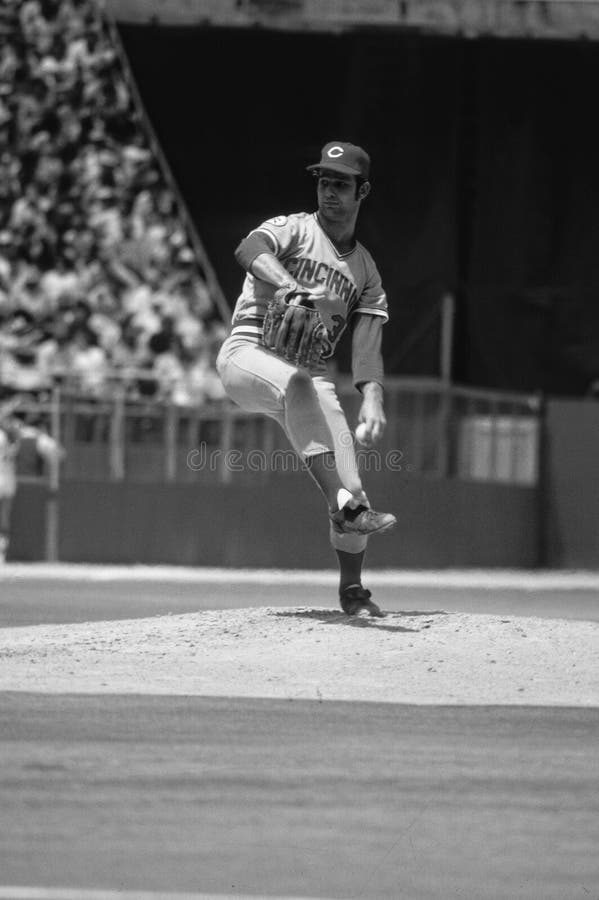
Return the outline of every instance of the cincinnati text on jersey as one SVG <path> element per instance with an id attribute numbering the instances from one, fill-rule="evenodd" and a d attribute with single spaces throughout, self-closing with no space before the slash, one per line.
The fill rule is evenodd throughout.
<path id="1" fill-rule="evenodd" d="M 292 277 L 306 286 L 313 284 L 325 285 L 329 289 L 335 293 L 349 306 L 358 298 L 356 287 L 349 279 L 336 269 L 321 261 L 303 257 L 294 257 L 284 261 L 285 267 Z"/>

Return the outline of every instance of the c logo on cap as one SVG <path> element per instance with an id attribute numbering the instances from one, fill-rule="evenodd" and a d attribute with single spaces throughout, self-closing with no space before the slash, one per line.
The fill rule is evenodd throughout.
<path id="1" fill-rule="evenodd" d="M 337 158 L 343 155 L 344 151 L 342 147 L 338 146 L 333 146 L 327 151 L 327 155 L 331 158 Z"/>

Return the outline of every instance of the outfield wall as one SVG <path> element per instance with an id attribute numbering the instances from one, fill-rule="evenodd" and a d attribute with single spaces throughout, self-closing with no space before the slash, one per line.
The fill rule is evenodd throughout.
<path id="1" fill-rule="evenodd" d="M 372 472 L 366 480 L 373 505 L 396 512 L 400 521 L 396 532 L 370 541 L 369 564 L 382 567 L 543 567 L 599 569 L 599 403 L 591 400 L 553 400 L 546 404 L 543 443 L 541 489 L 517 485 Z M 172 484 L 73 480 L 62 483 L 59 498 L 60 520 L 58 555 L 61 561 L 227 566 L 328 568 L 334 561 L 328 542 L 327 524 L 320 497 L 304 472 L 298 472 L 236 484 Z M 22 484 L 16 498 L 10 559 L 41 560 L 45 554 L 44 512 L 46 493 L 41 486 Z"/>
<path id="2" fill-rule="evenodd" d="M 544 553 L 553 566 L 563 568 L 599 568 L 599 404 L 595 399 L 583 400 L 555 400 L 547 405 L 545 425 L 544 456 L 544 481 L 546 485 L 542 518 L 545 526 Z"/>
<path id="3" fill-rule="evenodd" d="M 321 498 L 304 473 L 294 473 L 262 485 L 174 485 L 97 482 L 65 482 L 60 491 L 59 560 L 73 562 L 163 564 L 242 567 L 246 566 L 328 568 L 336 563 L 328 538 L 328 523 Z M 396 512 L 400 524 L 393 533 L 371 539 L 368 553 L 369 565 L 376 567 L 533 567 L 538 564 L 537 497 L 535 489 L 482 483 L 397 477 L 384 480 L 375 476 L 369 479 L 369 492 L 374 505 Z M 23 560 L 42 559 L 44 554 L 43 523 L 44 491 L 39 487 L 23 484 L 16 501 L 11 558 Z"/>

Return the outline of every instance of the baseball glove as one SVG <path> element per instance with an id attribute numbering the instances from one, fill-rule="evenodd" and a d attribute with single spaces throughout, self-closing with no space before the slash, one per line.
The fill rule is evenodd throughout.
<path id="1" fill-rule="evenodd" d="M 326 329 L 319 312 L 310 298 L 310 293 L 299 288 L 286 286 L 277 290 L 268 306 L 263 325 L 263 342 L 265 347 L 284 359 L 298 366 L 309 368 L 319 362 L 323 355 L 329 348 Z"/>

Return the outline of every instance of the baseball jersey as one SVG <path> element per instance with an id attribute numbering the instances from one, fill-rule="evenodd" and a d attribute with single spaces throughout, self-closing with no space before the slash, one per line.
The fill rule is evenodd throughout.
<path id="1" fill-rule="evenodd" d="M 387 300 L 376 265 L 366 248 L 358 242 L 346 253 L 340 254 L 320 224 L 316 213 L 302 212 L 268 219 L 251 232 L 266 236 L 272 245 L 274 254 L 289 273 L 290 277 L 302 287 L 313 288 L 324 285 L 335 296 L 335 302 L 319 308 L 327 329 L 331 355 L 351 316 L 357 312 L 381 317 L 385 322 L 388 318 Z M 275 286 L 257 278 L 248 272 L 234 310 L 232 334 L 241 335 L 259 340 L 262 330 L 262 322 L 268 304 L 276 290 Z"/>

